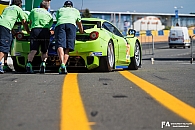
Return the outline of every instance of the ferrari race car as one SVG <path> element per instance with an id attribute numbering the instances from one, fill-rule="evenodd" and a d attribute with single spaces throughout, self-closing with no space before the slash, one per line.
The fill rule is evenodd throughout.
<path id="1" fill-rule="evenodd" d="M 76 67 L 80 68 L 83 67 L 87 69 L 87 70 L 108 72 L 112 71 L 116 69 L 130 69 L 137 70 L 141 66 L 141 62 L 142 54 L 141 44 L 137 37 L 135 37 L 135 30 L 129 29 L 127 37 L 123 36 L 119 30 L 110 22 L 102 19 L 94 18 L 82 18 L 82 22 L 85 33 L 81 34 L 77 32 L 75 44 L 75 50 L 72 52 L 70 52 L 70 56 L 67 65 L 67 69 L 70 67 Z M 30 50 L 30 36 L 23 31 L 17 34 L 15 39 L 11 48 L 11 56 L 13 60 L 14 69 L 19 72 L 26 71 L 25 67 L 27 60 L 28 54 Z M 48 53 L 48 58 L 46 64 L 46 69 L 51 70 L 58 70 L 60 63 L 56 50 L 55 45 L 55 36 L 51 35 L 49 48 Z M 38 52 L 34 59 L 32 63 L 34 70 L 38 70 L 40 66 L 41 60 L 40 52 Z M 55 21 L 54 23 L 53 29 L 55 26 Z"/>

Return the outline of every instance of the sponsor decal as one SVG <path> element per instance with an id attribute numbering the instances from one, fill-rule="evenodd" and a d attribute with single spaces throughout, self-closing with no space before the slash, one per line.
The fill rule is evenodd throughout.
<path id="1" fill-rule="evenodd" d="M 93 54 L 91 55 L 98 56 L 102 56 L 102 52 L 93 52 Z"/>

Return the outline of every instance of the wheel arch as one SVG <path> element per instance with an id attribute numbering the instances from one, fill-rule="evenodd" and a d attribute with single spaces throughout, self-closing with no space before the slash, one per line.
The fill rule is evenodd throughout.
<path id="1" fill-rule="evenodd" d="M 136 38 L 132 38 L 134 39 L 131 39 L 130 46 L 130 57 L 133 57 L 134 55 L 135 43 L 137 42 L 138 43 L 141 50 L 140 49 L 141 53 L 142 56 L 142 53 L 141 42 Z"/>

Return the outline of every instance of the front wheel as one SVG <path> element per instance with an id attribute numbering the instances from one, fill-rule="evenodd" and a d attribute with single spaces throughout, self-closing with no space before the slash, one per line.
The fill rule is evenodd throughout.
<path id="1" fill-rule="evenodd" d="M 128 67 L 128 69 L 135 70 L 137 70 L 141 65 L 141 50 L 140 46 L 138 42 L 136 42 L 135 45 L 134 51 L 134 55 L 135 56 L 131 57 L 131 61 Z"/>

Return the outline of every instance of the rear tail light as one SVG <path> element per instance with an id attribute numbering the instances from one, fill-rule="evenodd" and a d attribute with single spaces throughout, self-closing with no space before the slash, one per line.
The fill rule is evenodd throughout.
<path id="1" fill-rule="evenodd" d="M 24 35 L 24 34 L 20 32 L 16 34 L 16 39 L 19 40 L 23 39 Z"/>
<path id="2" fill-rule="evenodd" d="M 99 37 L 99 32 L 95 31 L 94 31 L 90 33 L 90 39 L 95 40 Z"/>

